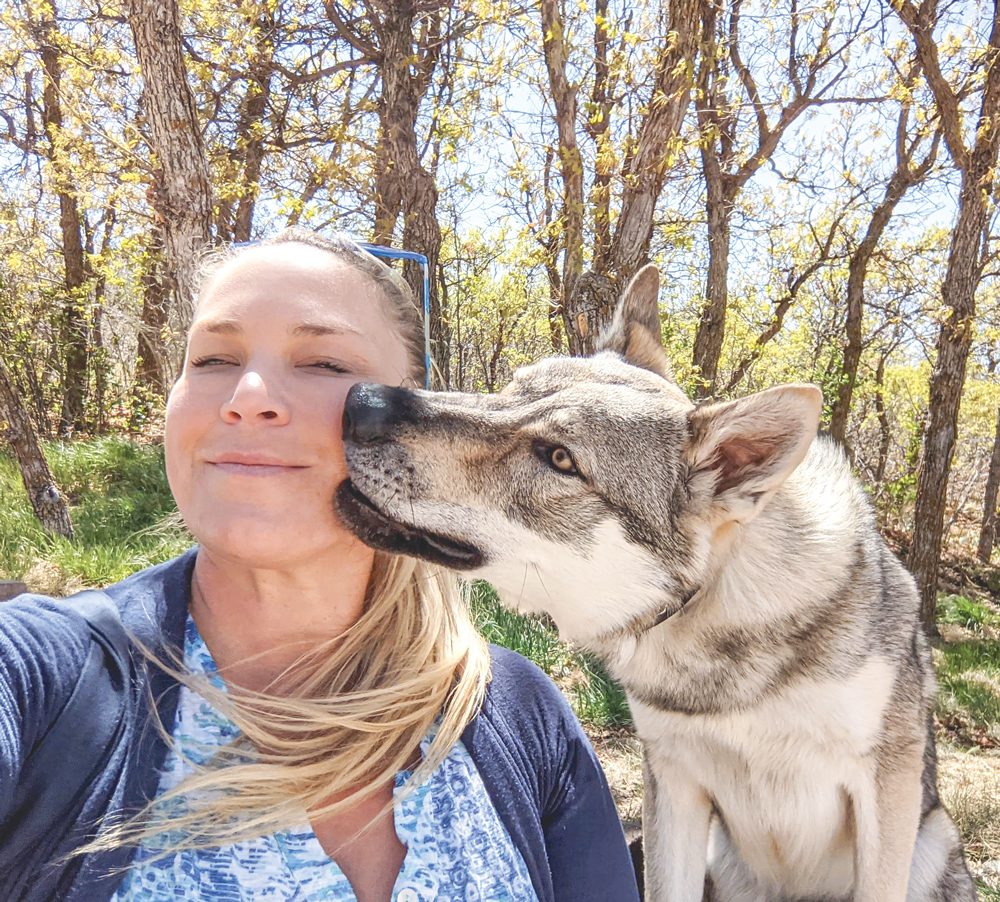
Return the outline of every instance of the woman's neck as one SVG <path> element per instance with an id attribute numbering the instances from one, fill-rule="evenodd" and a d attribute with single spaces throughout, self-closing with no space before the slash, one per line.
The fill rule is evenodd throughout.
<path id="1" fill-rule="evenodd" d="M 263 569 L 216 554 L 203 546 L 198 553 L 192 580 L 191 614 L 223 678 L 230 684 L 257 691 L 264 690 L 300 656 L 351 627 L 361 616 L 374 553 L 358 543 L 330 550 L 330 554 L 282 569 Z"/>

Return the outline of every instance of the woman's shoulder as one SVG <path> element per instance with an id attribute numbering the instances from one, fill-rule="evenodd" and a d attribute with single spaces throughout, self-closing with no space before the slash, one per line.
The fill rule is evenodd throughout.
<path id="1" fill-rule="evenodd" d="M 614 802 L 595 753 L 568 702 L 552 681 L 534 664 L 511 650 L 490 646 L 493 675 L 482 710 L 463 736 L 499 815 L 524 856 L 540 899 L 636 899 L 635 879 Z"/>
<path id="2" fill-rule="evenodd" d="M 78 671 L 86 655 L 91 639 L 91 631 L 85 618 L 70 601 L 33 593 L 26 593 L 0 604 L 0 668 L 8 676 L 7 684 L 14 682 L 48 684 L 57 683 L 61 672 L 71 675 Z"/>
<path id="3" fill-rule="evenodd" d="M 49 727 L 73 696 L 90 655 L 94 640 L 94 633 L 85 608 L 81 610 L 71 599 L 56 599 L 41 595 L 27 593 L 0 604 L 0 778 L 18 774 L 20 764 L 48 731 Z M 0 821 L 11 803 L 13 784 L 9 781 L 0 791 Z M 107 608 L 113 621 L 114 612 Z"/>
<path id="4" fill-rule="evenodd" d="M 61 599 L 34 593 L 26 593 L 0 603 L 0 666 L 6 686 L 21 685 L 26 692 L 30 683 L 50 689 L 75 680 L 90 648 L 95 620 L 89 608 L 76 595 Z M 182 631 L 189 590 L 190 572 L 195 553 L 194 549 L 174 559 L 139 572 L 103 591 L 117 610 L 122 623 L 130 634 L 148 642 L 155 636 L 173 632 L 168 626 L 172 620 L 180 619 Z"/>
<path id="5" fill-rule="evenodd" d="M 569 703 L 555 684 L 537 665 L 515 652 L 502 647 L 490 645 L 491 677 L 482 709 L 462 739 L 476 745 L 481 757 L 501 748 L 521 765 L 527 767 L 558 766 L 581 745 L 589 751 L 589 743 Z"/>
<path id="6" fill-rule="evenodd" d="M 560 718 L 572 715 L 572 711 L 565 699 L 550 677 L 533 662 L 520 654 L 504 647 L 490 644 L 489 648 L 491 665 L 491 678 L 487 692 L 487 698 L 497 705 L 507 708 L 515 708 L 519 710 L 536 709 L 539 715 Z"/>
<path id="7" fill-rule="evenodd" d="M 190 598 L 191 576 L 198 550 L 196 546 L 176 557 L 157 565 L 146 568 L 105 589 L 117 607 L 123 622 L 129 633 L 151 648 L 155 648 L 165 639 L 174 644 L 182 637 Z"/>

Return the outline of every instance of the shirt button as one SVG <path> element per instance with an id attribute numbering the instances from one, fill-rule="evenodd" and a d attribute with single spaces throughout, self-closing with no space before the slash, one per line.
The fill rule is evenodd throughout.
<path id="1" fill-rule="evenodd" d="M 419 902 L 419 898 L 417 892 L 411 888 L 405 888 L 400 891 L 397 898 L 397 902 Z"/>

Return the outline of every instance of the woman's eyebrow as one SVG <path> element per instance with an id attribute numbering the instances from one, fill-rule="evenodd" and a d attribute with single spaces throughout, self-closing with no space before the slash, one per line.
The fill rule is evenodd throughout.
<path id="1" fill-rule="evenodd" d="M 214 334 L 233 335 L 242 334 L 244 330 L 239 322 L 235 320 L 223 319 L 217 319 L 215 320 L 208 320 L 198 324 L 199 329 Z"/>
<path id="2" fill-rule="evenodd" d="M 352 334 L 358 335 L 363 334 L 358 330 L 345 324 L 337 323 L 313 323 L 307 322 L 298 324 L 290 329 L 290 333 L 295 337 L 309 336 L 307 337 Z M 217 319 L 204 321 L 198 324 L 198 329 L 211 334 L 234 335 L 240 335 L 244 333 L 244 328 L 238 320 L 224 319 Z"/>
<path id="3" fill-rule="evenodd" d="M 293 336 L 319 336 L 353 334 L 358 335 L 362 334 L 358 330 L 345 324 L 333 323 L 300 323 L 290 330 Z"/>

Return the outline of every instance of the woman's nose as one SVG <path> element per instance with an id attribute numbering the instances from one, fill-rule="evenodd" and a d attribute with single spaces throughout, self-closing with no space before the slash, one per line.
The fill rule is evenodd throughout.
<path id="1" fill-rule="evenodd" d="M 259 373 L 251 370 L 242 375 L 231 397 L 222 405 L 221 414 L 224 420 L 229 423 L 269 421 L 274 425 L 280 425 L 290 419 L 288 406 L 281 398 L 279 393 L 274 393 Z"/>

